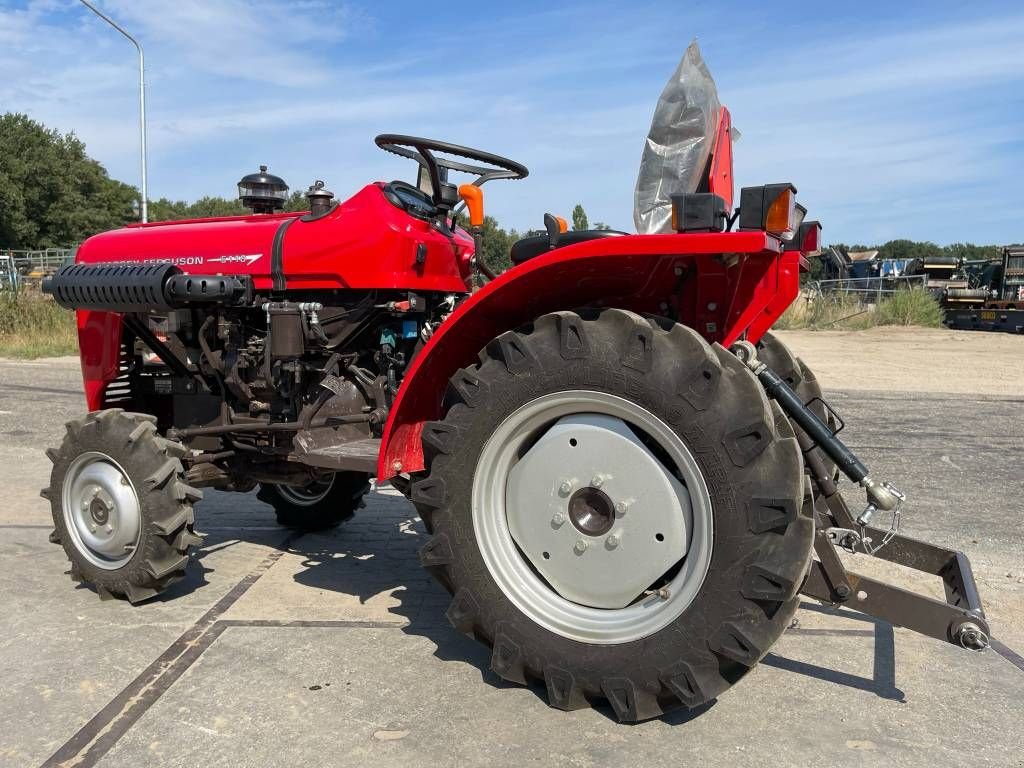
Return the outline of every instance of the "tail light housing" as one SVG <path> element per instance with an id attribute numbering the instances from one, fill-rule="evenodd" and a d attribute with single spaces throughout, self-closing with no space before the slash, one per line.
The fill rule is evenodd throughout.
<path id="1" fill-rule="evenodd" d="M 741 188 L 739 222 L 739 229 L 765 231 L 783 239 L 790 240 L 794 235 L 806 210 L 796 203 L 796 188 L 790 183 Z"/>

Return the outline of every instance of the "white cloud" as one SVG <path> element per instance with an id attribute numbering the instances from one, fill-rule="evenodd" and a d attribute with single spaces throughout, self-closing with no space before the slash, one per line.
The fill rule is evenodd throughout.
<path id="1" fill-rule="evenodd" d="M 1024 16 L 1011 12 L 987 21 L 976 13 L 968 23 L 941 20 L 888 29 L 821 20 L 806 33 L 765 45 L 770 28 L 733 21 L 723 30 L 717 6 L 691 7 L 664 24 L 664 8 L 589 4 L 525 14 L 515 7 L 478 13 L 404 23 L 372 18 L 388 8 L 315 0 L 245 3 L 240 0 L 175 0 L 154 13 L 151 2 L 104 0 L 103 8 L 139 36 L 146 47 L 149 90 L 151 188 L 155 196 L 196 197 L 210 193 L 229 194 L 238 175 L 263 160 L 298 187 L 325 177 L 342 197 L 369 180 L 409 173 L 410 167 L 375 150 L 371 136 L 385 130 L 433 135 L 512 156 L 532 167 L 525 183 L 488 185 L 488 206 L 501 220 L 520 228 L 537 225 L 544 209 L 564 213 L 581 200 L 593 219 L 628 228 L 637 163 L 656 97 L 692 33 L 708 30 L 701 41 L 722 95 L 744 135 L 736 150 L 736 171 L 743 184 L 792 179 L 835 239 L 872 240 L 903 227 L 934 239 L 998 239 L 963 231 L 963 220 L 988 221 L 1000 200 L 1016 200 L 1011 156 L 1021 162 L 1021 147 L 1014 145 L 1024 83 Z M 31 0 L 22 8 L 0 2 L 0 110 L 23 110 L 53 127 L 76 131 L 114 176 L 134 182 L 137 177 L 136 75 L 132 47 L 73 0 Z M 947 199 L 959 196 L 959 218 L 950 214 Z"/>

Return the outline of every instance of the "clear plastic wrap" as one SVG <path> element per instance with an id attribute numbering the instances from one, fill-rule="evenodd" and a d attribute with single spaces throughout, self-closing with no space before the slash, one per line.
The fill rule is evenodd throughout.
<path id="1" fill-rule="evenodd" d="M 635 193 L 634 222 L 639 235 L 671 232 L 671 208 L 670 195 L 696 191 L 712 150 L 720 107 L 716 86 L 702 58 L 698 44 L 695 39 L 688 47 L 679 65 L 665 87 L 658 101 L 642 155 Z"/>

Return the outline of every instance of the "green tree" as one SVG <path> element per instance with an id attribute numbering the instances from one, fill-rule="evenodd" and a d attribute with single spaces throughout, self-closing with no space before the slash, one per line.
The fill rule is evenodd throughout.
<path id="1" fill-rule="evenodd" d="M 574 231 L 581 231 L 589 229 L 589 223 L 587 215 L 582 205 L 583 204 L 577 204 L 572 211 L 572 227 Z"/>
<path id="2" fill-rule="evenodd" d="M 188 218 L 206 218 L 244 215 L 250 212 L 236 199 L 227 199 L 217 196 L 204 196 L 187 207 Z"/>
<path id="3" fill-rule="evenodd" d="M 165 198 L 150 202 L 149 211 L 149 217 L 151 221 L 166 221 L 186 219 L 207 218 L 244 215 L 250 212 L 237 200 L 231 200 L 217 196 L 205 196 L 192 203 L 184 201 L 172 201 Z"/>
<path id="4" fill-rule="evenodd" d="M 485 216 L 482 231 L 483 236 L 482 241 L 481 257 L 490 268 L 497 273 L 503 272 L 511 267 L 510 250 L 513 243 L 520 239 L 520 235 L 514 230 L 507 231 L 500 227 L 495 219 L 490 216 Z"/>
<path id="5" fill-rule="evenodd" d="M 962 243 L 954 243 L 947 246 L 943 249 L 946 254 L 952 256 L 968 260 L 987 260 L 998 259 L 1002 256 L 1002 251 L 1001 247 L 994 245 L 988 245 L 980 246 L 972 244 Z"/>
<path id="6" fill-rule="evenodd" d="M 183 219 L 188 218 L 188 204 L 184 201 L 172 201 L 166 198 L 162 198 L 149 202 L 149 219 L 152 221 L 166 221 Z"/>
<path id="7" fill-rule="evenodd" d="M 889 241 L 878 247 L 878 259 L 913 259 L 918 258 L 923 259 L 942 252 L 942 248 L 937 244 L 927 241 L 916 241 L 904 239 L 898 239 Z"/>
<path id="8" fill-rule="evenodd" d="M 185 219 L 247 215 L 251 212 L 237 199 L 229 199 L 217 196 L 205 196 L 194 202 L 174 201 L 163 198 L 150 203 L 150 220 L 155 221 L 165 221 Z M 304 191 L 295 191 L 284 201 L 283 210 L 289 212 L 307 211 L 309 207 Z"/>
<path id="9" fill-rule="evenodd" d="M 121 226 L 138 218 L 132 206 L 137 202 L 137 192 L 132 186 L 110 179 L 102 165 L 87 156 L 84 145 L 73 133 L 63 134 L 49 129 L 23 114 L 7 113 L 0 116 L 0 248 L 69 247 L 98 232 Z"/>
<path id="10" fill-rule="evenodd" d="M 511 246 L 522 237 L 515 229 L 507 231 L 499 226 L 497 221 L 491 216 L 485 216 L 482 228 L 482 245 L 479 256 L 490 269 L 496 273 L 500 273 L 512 267 L 510 256 Z M 457 217 L 457 225 L 468 228 L 468 222 L 464 214 L 459 213 Z"/>
<path id="11" fill-rule="evenodd" d="M 305 196 L 305 191 L 301 190 L 294 190 L 284 203 L 283 210 L 289 212 L 309 211 L 309 202 Z"/>

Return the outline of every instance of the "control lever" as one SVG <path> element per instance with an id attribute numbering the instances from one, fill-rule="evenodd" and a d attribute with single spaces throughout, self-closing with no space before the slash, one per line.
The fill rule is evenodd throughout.
<path id="1" fill-rule="evenodd" d="M 469 213 L 470 232 L 474 240 L 474 253 L 471 264 L 477 269 L 489 280 L 494 280 L 497 276 L 485 263 L 482 252 L 483 242 L 484 207 L 483 192 L 479 185 L 472 184 L 464 184 L 458 187 L 458 195 L 463 201 Z"/>
<path id="2" fill-rule="evenodd" d="M 543 219 L 549 242 L 549 249 L 553 249 L 557 248 L 561 234 L 567 231 L 568 227 L 566 220 L 549 213 L 545 213 Z"/>

